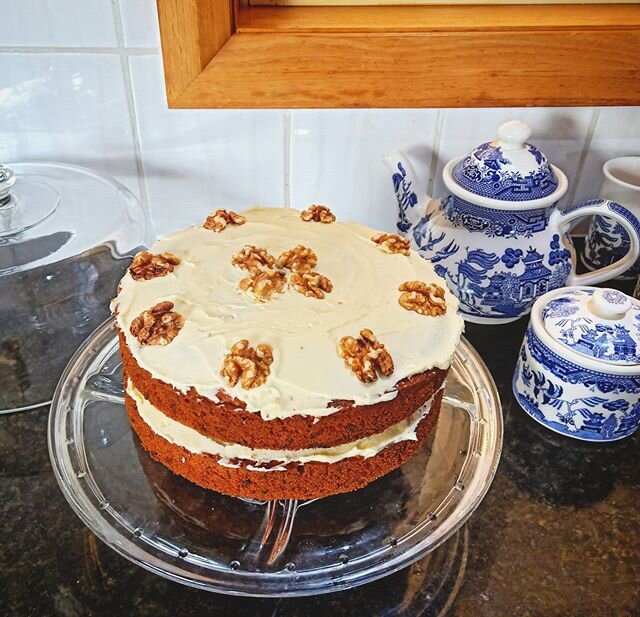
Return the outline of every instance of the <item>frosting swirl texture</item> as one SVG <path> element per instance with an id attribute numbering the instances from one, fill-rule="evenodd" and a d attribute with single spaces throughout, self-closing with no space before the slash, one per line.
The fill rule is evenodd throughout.
<path id="1" fill-rule="evenodd" d="M 137 363 L 154 377 L 184 392 L 192 386 L 202 395 L 215 400 L 220 388 L 245 402 L 249 411 L 259 412 L 265 420 L 299 415 L 325 416 L 339 410 L 329 404 L 336 400 L 349 400 L 361 406 L 395 398 L 394 385 L 403 378 L 434 368 L 448 368 L 463 328 L 463 321 L 457 313 L 458 303 L 429 263 L 412 250 L 409 255 L 386 253 L 371 239 L 377 231 L 354 223 L 321 224 L 303 221 L 296 209 L 256 208 L 243 212 L 247 224 L 229 227 L 216 234 L 198 225 L 162 238 L 149 250 L 153 253 L 170 253 L 180 258 L 180 264 L 163 277 L 135 281 L 128 272 L 112 305 L 119 326 Z M 332 290 L 321 298 L 304 295 L 289 287 L 263 303 L 237 287 L 247 273 L 232 264 L 232 257 L 246 244 L 263 248 L 276 258 L 299 244 L 312 249 L 318 259 L 314 269 L 332 282 Z M 394 372 L 371 383 L 361 383 L 338 355 L 337 344 L 345 336 L 355 336 L 365 328 L 372 330 L 393 357 Z M 247 339 L 252 345 L 267 344 L 274 350 L 269 378 L 262 386 L 248 390 L 237 384 L 232 388 L 220 373 L 226 353 L 240 339 Z M 170 344 L 163 346 L 142 346 L 130 332 L 131 322 L 142 312 L 163 301 L 173 302 L 175 311 L 184 317 L 184 326 Z M 398 303 L 400 284 L 415 280 L 441 285 L 445 290 L 446 314 L 429 317 L 404 308 Z"/>

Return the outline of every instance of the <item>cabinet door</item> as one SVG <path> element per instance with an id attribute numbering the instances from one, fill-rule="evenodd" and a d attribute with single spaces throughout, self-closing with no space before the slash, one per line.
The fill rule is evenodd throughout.
<path id="1" fill-rule="evenodd" d="M 258 6 L 247 2 L 318 2 L 308 0 L 157 0 L 169 106 L 181 108 L 285 108 L 585 106 L 640 104 L 640 81 L 637 77 L 640 57 L 640 4 L 550 4 L 470 4 L 408 5 L 352 5 L 360 0 L 341 0 L 339 6 Z"/>

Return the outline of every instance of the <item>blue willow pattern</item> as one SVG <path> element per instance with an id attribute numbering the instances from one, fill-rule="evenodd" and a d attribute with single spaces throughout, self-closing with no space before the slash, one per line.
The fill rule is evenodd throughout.
<path id="1" fill-rule="evenodd" d="M 554 353 L 528 329 L 526 337 L 527 345 L 522 347 L 513 381 L 513 389 L 518 402 L 529 415 L 561 432 L 568 432 L 574 436 L 594 440 L 608 440 L 623 437 L 634 432 L 640 419 L 640 399 L 633 403 L 623 398 L 609 399 L 599 394 L 640 393 L 640 379 L 636 377 L 625 377 L 582 369 Z M 594 395 L 569 398 L 565 394 L 566 384 L 584 383 Z M 527 360 L 527 348 L 530 355 L 557 379 L 551 378 L 541 371 L 530 370 Z M 555 419 L 547 418 L 539 409 L 540 405 L 551 407 L 555 412 Z"/>
<path id="2" fill-rule="evenodd" d="M 506 158 L 501 148 L 495 146 L 490 141 L 480 146 L 456 165 L 453 171 L 453 175 L 456 181 L 460 186 L 477 195 L 494 199 L 512 201 L 527 201 L 546 197 L 555 191 L 558 185 L 558 181 L 545 156 L 536 147 L 529 144 L 524 144 L 534 158 L 537 164 L 537 168 L 529 173 L 524 175 L 516 169 L 512 168 L 510 160 Z"/>

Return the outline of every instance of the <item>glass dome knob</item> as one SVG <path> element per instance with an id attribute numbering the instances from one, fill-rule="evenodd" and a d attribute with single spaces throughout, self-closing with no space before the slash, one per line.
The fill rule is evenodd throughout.
<path id="1" fill-rule="evenodd" d="M 518 120 L 513 120 L 503 123 L 498 129 L 497 134 L 499 147 L 504 151 L 509 151 L 522 149 L 531 135 L 531 129 L 525 122 Z"/>

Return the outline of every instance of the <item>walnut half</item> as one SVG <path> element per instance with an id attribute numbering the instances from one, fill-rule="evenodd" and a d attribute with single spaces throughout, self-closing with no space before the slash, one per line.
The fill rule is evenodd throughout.
<path id="1" fill-rule="evenodd" d="M 130 329 L 131 334 L 143 345 L 159 345 L 163 346 L 169 344 L 177 335 L 184 325 L 184 317 L 178 313 L 173 311 L 174 305 L 171 301 L 163 301 L 153 306 L 151 309 L 144 311 L 131 322 Z"/>
<path id="2" fill-rule="evenodd" d="M 243 216 L 233 211 L 228 211 L 225 209 L 217 209 L 215 212 L 208 216 L 203 226 L 206 229 L 219 233 L 223 231 L 227 226 L 228 224 L 241 225 L 246 222 L 246 218 Z"/>
<path id="3" fill-rule="evenodd" d="M 362 329 L 357 339 L 350 336 L 343 337 L 340 341 L 338 347 L 338 355 L 344 359 L 346 366 L 352 370 L 361 382 L 368 383 L 375 382 L 378 378 L 378 373 L 386 377 L 391 375 L 394 370 L 393 359 L 383 344 L 378 341 L 376 337 L 370 329 Z"/>
<path id="4" fill-rule="evenodd" d="M 267 268 L 273 268 L 277 260 L 263 248 L 259 248 L 253 245 L 244 245 L 241 250 L 232 257 L 232 265 L 239 267 L 250 272 Z"/>
<path id="5" fill-rule="evenodd" d="M 379 246 L 385 253 L 396 254 L 398 253 L 409 256 L 410 241 L 396 234 L 381 233 L 372 237 L 371 240 Z"/>
<path id="6" fill-rule="evenodd" d="M 235 343 L 224 359 L 221 375 L 226 378 L 232 387 L 240 381 L 242 388 L 247 389 L 258 387 L 264 384 L 270 373 L 270 366 L 273 361 L 272 348 L 266 344 L 259 344 L 255 349 L 249 345 L 249 340 L 244 339 Z"/>
<path id="7" fill-rule="evenodd" d="M 284 252 L 278 257 L 277 264 L 278 268 L 285 268 L 297 272 L 310 272 L 317 264 L 317 257 L 315 253 L 311 248 L 302 245 L 298 245 Z"/>
<path id="8" fill-rule="evenodd" d="M 174 268 L 181 263 L 181 259 L 169 252 L 158 254 L 153 254 L 146 251 L 142 251 L 134 256 L 129 268 L 129 272 L 134 280 L 149 280 L 156 277 L 161 277 L 173 272 Z"/>
<path id="9" fill-rule="evenodd" d="M 295 272 L 290 276 L 289 284 L 300 293 L 308 297 L 314 297 L 318 299 L 324 298 L 324 294 L 333 291 L 333 284 L 327 277 L 317 272 Z"/>
<path id="10" fill-rule="evenodd" d="M 427 284 L 421 281 L 408 281 L 399 286 L 399 291 L 404 292 L 400 296 L 398 302 L 405 309 L 414 311 L 420 314 L 428 316 L 437 316 L 446 314 L 446 302 L 444 298 L 445 292 L 444 288 L 434 283 Z"/>
<path id="11" fill-rule="evenodd" d="M 283 292 L 286 284 L 286 275 L 281 271 L 270 269 L 256 269 L 247 277 L 241 280 L 238 284 L 238 288 L 246 292 L 251 292 L 255 298 L 262 302 L 270 299 L 275 294 Z"/>
<path id="12" fill-rule="evenodd" d="M 315 221 L 313 222 L 330 223 L 335 222 L 336 218 L 329 208 L 323 205 L 310 205 L 308 209 L 301 212 L 301 219 L 306 222 Z"/>

